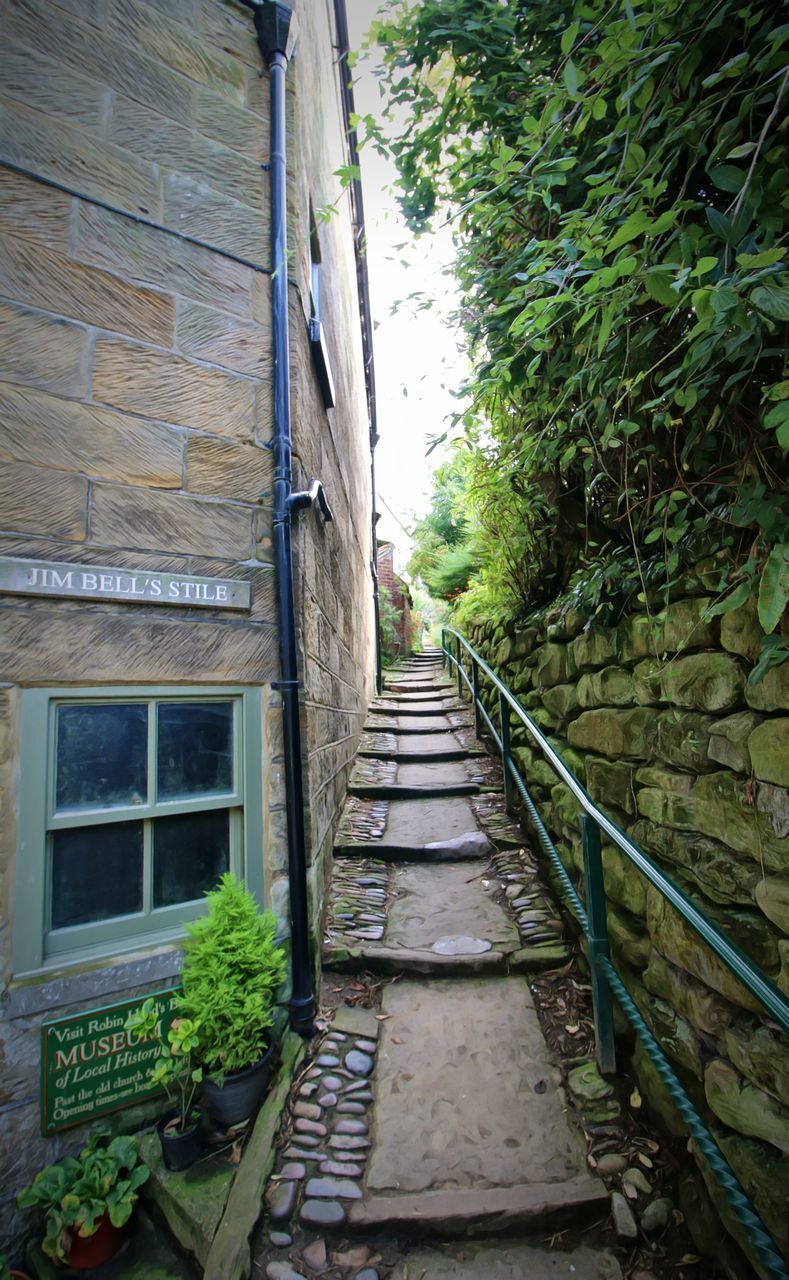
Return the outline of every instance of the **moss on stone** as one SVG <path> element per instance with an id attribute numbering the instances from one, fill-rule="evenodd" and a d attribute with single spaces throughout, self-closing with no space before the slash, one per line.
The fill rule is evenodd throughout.
<path id="1" fill-rule="evenodd" d="M 578 703 L 585 708 L 604 706 L 624 707 L 633 705 L 636 701 L 635 683 L 633 673 L 621 667 L 609 666 L 601 670 L 584 674 L 578 682 Z"/>
<path id="2" fill-rule="evenodd" d="M 789 787 L 789 717 L 776 717 L 764 721 L 752 730 L 747 740 L 747 747 L 752 771 L 758 779 L 784 787 Z"/>
<path id="3" fill-rule="evenodd" d="M 658 720 L 657 731 L 656 753 L 662 760 L 695 773 L 711 771 L 716 767 L 708 758 L 709 739 L 715 722 L 713 717 L 689 712 L 670 711 L 661 713 Z"/>
<path id="4" fill-rule="evenodd" d="M 731 1063 L 724 1059 L 716 1058 L 707 1064 L 704 1074 L 705 1096 L 713 1113 L 730 1128 L 747 1136 L 764 1140 L 785 1154 L 789 1154 L 789 1112 L 771 1095 L 760 1089 L 738 1073 Z"/>
<path id="5" fill-rule="evenodd" d="M 788 829 L 785 811 L 787 800 L 785 790 L 776 795 L 771 793 L 777 789 L 764 785 L 758 788 L 755 795 L 747 780 L 727 772 L 717 772 L 699 778 L 696 787 L 696 816 L 699 830 L 738 852 L 746 854 L 774 870 L 784 870 L 789 858 L 789 840 L 785 834 Z"/>
<path id="6" fill-rule="evenodd" d="M 708 748 L 708 755 L 710 759 L 737 772 L 746 773 L 750 772 L 751 767 L 748 749 L 748 739 L 751 733 L 761 722 L 761 717 L 751 711 L 741 711 L 712 724 Z"/>
<path id="7" fill-rule="evenodd" d="M 655 712 L 647 708 L 619 709 L 602 708 L 584 712 L 569 725 L 568 738 L 572 746 L 581 750 L 589 750 L 615 759 L 623 757 L 647 759 L 651 756 L 657 733 L 658 716 Z"/>

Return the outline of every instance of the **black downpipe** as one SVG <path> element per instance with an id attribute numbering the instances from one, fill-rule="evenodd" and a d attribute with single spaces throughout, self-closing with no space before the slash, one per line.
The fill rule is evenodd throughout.
<path id="1" fill-rule="evenodd" d="M 274 504 L 273 535 L 277 584 L 281 677 L 278 687 L 282 693 L 291 931 L 292 994 L 289 1004 L 291 1027 L 304 1036 L 314 1035 L 315 997 L 313 987 L 308 911 L 301 735 L 291 535 L 292 446 L 289 383 L 290 379 L 288 301 L 286 170 L 286 80 L 295 27 L 291 8 L 274 0 L 268 0 L 254 9 L 254 20 L 260 48 L 268 65 L 270 80 L 270 173 L 274 382 L 273 491 Z"/>

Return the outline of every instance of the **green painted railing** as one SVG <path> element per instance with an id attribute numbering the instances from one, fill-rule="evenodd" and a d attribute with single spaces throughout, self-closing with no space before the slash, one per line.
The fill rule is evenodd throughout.
<path id="1" fill-rule="evenodd" d="M 477 736 L 481 736 L 485 725 L 502 756 L 507 807 L 513 809 L 518 792 L 541 846 L 555 871 L 565 900 L 586 936 L 591 977 L 597 1057 L 601 1072 L 612 1075 L 616 1069 L 612 996 L 616 997 L 666 1087 L 673 1102 L 754 1247 L 768 1275 L 779 1280 L 789 1280 L 789 1272 L 776 1245 L 707 1126 L 687 1094 L 667 1058 L 611 961 L 606 918 L 606 905 L 601 848 L 601 830 L 609 837 L 753 996 L 776 1023 L 789 1032 L 789 1002 L 756 964 L 701 911 L 673 880 L 599 808 L 510 690 L 461 634 L 453 628 L 442 629 L 443 660 L 450 671 L 454 668 L 459 696 L 464 696 L 464 683 L 472 698 Z M 511 723 L 513 714 L 531 735 L 560 779 L 577 799 L 581 811 L 586 903 L 582 901 L 558 854 L 511 753 Z M 481 697 L 482 677 L 498 692 L 498 727 L 487 712 Z M 465 653 L 469 672 L 463 667 Z"/>

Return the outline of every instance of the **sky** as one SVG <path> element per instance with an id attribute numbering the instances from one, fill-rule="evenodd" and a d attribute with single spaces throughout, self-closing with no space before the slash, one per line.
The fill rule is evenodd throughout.
<path id="1" fill-rule="evenodd" d="M 456 303 L 453 281 L 444 273 L 454 256 L 449 227 L 414 239 L 400 217 L 392 188 L 397 176 L 394 163 L 363 145 L 360 156 L 366 222 L 380 442 L 376 450 L 376 476 L 378 492 L 379 536 L 396 543 L 396 567 L 403 569 L 412 543 L 405 530 L 411 530 L 415 518 L 428 511 L 433 469 L 445 454 L 440 448 L 426 457 L 430 438 L 440 433 L 457 405 L 450 392 L 464 380 L 466 368 L 458 338 L 446 319 Z M 381 107 L 379 85 L 368 56 L 354 66 L 354 92 L 356 113 L 379 115 Z M 346 0 L 351 48 L 360 49 L 370 24 L 380 9 L 379 0 Z M 391 316 L 391 307 L 412 293 L 430 296 L 435 303 L 431 310 L 415 311 L 422 297 L 418 297 Z"/>

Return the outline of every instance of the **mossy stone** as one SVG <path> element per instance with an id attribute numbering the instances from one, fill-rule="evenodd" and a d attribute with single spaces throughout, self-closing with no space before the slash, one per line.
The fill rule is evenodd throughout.
<path id="1" fill-rule="evenodd" d="M 713 1113 L 730 1128 L 747 1136 L 764 1140 L 785 1154 L 789 1154 L 789 1112 L 771 1095 L 758 1088 L 744 1077 L 726 1059 L 716 1058 L 707 1064 L 704 1074 L 705 1095 Z"/>
<path id="2" fill-rule="evenodd" d="M 786 792 L 766 785 L 758 787 L 755 795 L 747 780 L 727 772 L 718 772 L 698 778 L 695 791 L 698 829 L 703 833 L 777 871 L 784 870 L 789 863 L 789 840 L 787 836 Z"/>
<path id="3" fill-rule="evenodd" d="M 704 1069 L 703 1065 L 704 1055 L 701 1037 L 692 1024 L 678 1014 L 669 1001 L 657 997 L 638 983 L 634 983 L 631 991 L 647 1023 L 670 1059 L 693 1074 L 700 1081 L 703 1077 Z"/>
<path id="4" fill-rule="evenodd" d="M 620 907 L 609 905 L 607 916 L 607 923 L 610 942 L 615 961 L 631 967 L 641 973 L 648 964 L 650 952 L 650 939 L 644 929 L 642 919 Z"/>
<path id="5" fill-rule="evenodd" d="M 789 787 L 789 717 L 776 717 L 764 721 L 752 730 L 746 741 L 752 770 L 758 779 L 784 787 Z"/>
<path id="6" fill-rule="evenodd" d="M 660 894 L 650 886 L 647 892 L 647 923 L 653 946 L 674 965 L 683 969 L 710 987 L 732 1003 L 756 1013 L 762 1013 L 761 1005 L 734 976 L 728 968 L 701 940 L 695 932 Z M 760 934 L 753 916 L 737 913 L 730 909 L 726 914 L 724 927 L 728 925 L 727 931 L 743 948 L 768 974 L 776 972 L 778 957 L 777 943 L 765 928 Z M 718 924 L 712 904 L 707 904 L 705 910 Z"/>
<path id="7" fill-rule="evenodd" d="M 541 687 L 546 688 L 563 683 L 576 674 L 574 661 L 568 646 L 553 642 L 549 642 L 542 645 L 537 652 L 537 684 Z"/>
<path id="8" fill-rule="evenodd" d="M 605 844 L 602 849 L 602 856 L 606 894 L 609 899 L 635 917 L 643 917 L 646 909 L 646 883 L 643 877 L 617 845 Z"/>
<path id="9" fill-rule="evenodd" d="M 786 1212 L 786 1204 L 789 1193 L 789 1163 L 783 1155 L 767 1144 L 715 1126 L 713 1135 L 747 1195 L 750 1199 L 779 1248 L 785 1250 L 789 1249 L 789 1217 Z M 695 1143 L 691 1143 L 690 1148 L 696 1159 L 708 1191 L 727 1230 L 740 1245 L 753 1264 L 753 1274 L 765 1280 L 770 1280 L 770 1275 L 761 1264 L 752 1244 L 734 1213 L 720 1185 L 711 1173 L 706 1163 L 696 1152 Z"/>
<path id="10" fill-rule="evenodd" d="M 590 795 L 604 810 L 613 805 L 631 815 L 636 813 L 636 802 L 633 784 L 634 768 L 626 763 L 589 755 L 585 763 L 586 785 Z"/>
<path id="11" fill-rule="evenodd" d="M 736 710 L 744 704 L 745 673 L 740 662 L 729 654 L 715 653 L 698 653 L 678 657 L 658 667 L 652 664 L 640 664 L 636 669 L 636 689 L 642 691 L 645 700 L 658 701 L 693 710 L 705 712 L 727 712 Z"/>
<path id="12" fill-rule="evenodd" d="M 789 935 L 789 876 L 770 876 L 759 878 L 755 886 L 754 895 L 757 904 L 766 917 L 785 934 Z"/>
<path id="13" fill-rule="evenodd" d="M 579 707 L 579 699 L 576 684 L 565 684 L 557 685 L 545 690 L 542 696 L 543 704 L 552 715 L 559 721 L 567 720 Z"/>
<path id="14" fill-rule="evenodd" d="M 645 787 L 655 788 L 669 793 L 688 796 L 692 793 L 694 779 L 693 775 L 688 773 L 678 773 L 660 766 L 644 766 L 637 770 L 635 776 L 638 783 Z"/>
<path id="15" fill-rule="evenodd" d="M 670 791 L 664 791 L 649 787 L 641 787 L 637 795 L 637 806 L 640 814 L 656 824 L 681 830 L 694 830 L 696 826 L 695 803 L 692 795 L 685 795 Z"/>
<path id="16" fill-rule="evenodd" d="M 616 650 L 616 632 L 608 629 L 590 629 L 577 636 L 570 646 L 577 671 L 582 672 L 592 668 L 607 666 L 614 661 Z"/>
<path id="17" fill-rule="evenodd" d="M 720 624 L 718 619 L 708 617 L 709 610 L 714 602 L 710 597 L 698 597 L 674 601 L 658 616 L 659 634 L 659 644 L 661 652 L 670 653 L 692 649 L 706 649 L 716 647 L 719 641 Z"/>
<path id="18" fill-rule="evenodd" d="M 727 1053 L 738 1070 L 758 1086 L 774 1096 L 789 1108 L 789 1045 L 785 1036 L 763 1025 L 759 1025 L 750 1020 L 740 1019 L 725 1029 L 725 1042 Z"/>
<path id="19" fill-rule="evenodd" d="M 641 819 L 631 829 L 632 838 L 646 851 L 657 857 L 661 863 L 676 864 L 712 901 L 722 904 L 752 905 L 754 899 L 754 890 L 761 877 L 761 870 L 753 861 L 733 854 L 731 850 L 711 839 L 695 832 L 673 829 Z"/>
<path id="20" fill-rule="evenodd" d="M 658 720 L 657 731 L 656 754 L 667 762 L 696 773 L 711 771 L 716 767 L 708 758 L 709 739 L 715 722 L 713 717 L 689 712 L 670 711 L 661 713 Z"/>
<path id="21" fill-rule="evenodd" d="M 657 632 L 653 621 L 643 616 L 633 616 L 622 620 L 617 629 L 616 638 L 616 654 L 620 661 L 630 665 L 640 659 L 656 653 Z"/>
<path id="22" fill-rule="evenodd" d="M 577 749 L 588 750 L 616 759 L 623 757 L 645 759 L 650 757 L 657 734 L 658 715 L 652 710 L 647 708 L 617 709 L 601 708 L 584 712 L 569 725 L 567 733 L 570 744 Z"/>
<path id="23" fill-rule="evenodd" d="M 633 673 L 621 667 L 609 666 L 599 671 L 590 672 L 583 675 L 578 682 L 578 703 L 585 708 L 604 706 L 624 707 L 633 705 L 636 701 L 635 683 Z"/>
<path id="24" fill-rule="evenodd" d="M 766 674 L 757 684 L 747 684 L 745 690 L 745 701 L 752 710 L 767 712 L 789 710 L 789 662 L 784 662 L 780 665 L 772 668 Z"/>
<path id="25" fill-rule="evenodd" d="M 721 619 L 721 645 L 727 651 L 741 656 L 753 663 L 758 659 L 763 633 L 758 617 L 756 599 L 753 598 L 737 608 L 723 615 Z"/>
<path id="26" fill-rule="evenodd" d="M 748 773 L 751 769 L 748 747 L 748 737 L 761 722 L 761 717 L 752 711 L 741 711 L 712 724 L 708 747 L 708 758 L 737 772 Z"/>
<path id="27" fill-rule="evenodd" d="M 664 1000 L 693 1026 L 706 1035 L 721 1039 L 738 1016 L 738 1011 L 705 984 L 683 970 L 669 963 L 661 953 L 653 948 L 643 978 L 644 986 L 655 995 Z"/>

